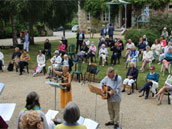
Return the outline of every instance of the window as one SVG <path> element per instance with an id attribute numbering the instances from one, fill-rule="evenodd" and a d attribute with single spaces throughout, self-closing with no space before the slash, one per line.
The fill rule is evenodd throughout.
<path id="1" fill-rule="evenodd" d="M 172 5 L 169 5 L 169 9 L 172 10 Z"/>
<path id="2" fill-rule="evenodd" d="M 108 22 L 109 18 L 108 13 L 107 12 L 103 12 L 103 22 Z"/>
<path id="3" fill-rule="evenodd" d="M 90 22 L 90 13 L 86 13 L 86 21 L 89 22 Z"/>

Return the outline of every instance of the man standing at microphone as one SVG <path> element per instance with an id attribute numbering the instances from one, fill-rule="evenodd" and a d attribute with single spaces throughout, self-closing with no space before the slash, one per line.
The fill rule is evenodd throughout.
<path id="1" fill-rule="evenodd" d="M 119 129 L 119 120 L 120 110 L 121 94 L 122 80 L 121 76 L 117 75 L 112 67 L 109 67 L 107 70 L 107 76 L 105 77 L 104 78 L 100 83 L 100 87 L 104 93 L 103 88 L 104 84 L 105 85 L 109 87 L 111 90 L 107 93 L 109 93 L 109 98 L 107 100 L 108 107 L 108 111 L 110 116 L 110 121 L 104 124 L 107 126 L 114 125 L 114 129 Z"/>

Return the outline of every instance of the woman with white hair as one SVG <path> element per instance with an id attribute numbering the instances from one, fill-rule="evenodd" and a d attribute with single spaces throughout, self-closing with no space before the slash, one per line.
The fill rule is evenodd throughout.
<path id="1" fill-rule="evenodd" d="M 86 126 L 84 125 L 78 125 L 80 124 L 76 122 L 79 120 L 80 116 L 80 111 L 78 106 L 73 102 L 69 102 L 66 106 L 63 112 L 63 116 L 64 122 L 63 124 L 57 125 L 55 129 L 86 129 Z"/>
<path id="2" fill-rule="evenodd" d="M 143 57 L 142 62 L 143 60 L 142 66 L 140 70 L 143 72 L 144 72 L 145 68 L 147 64 L 147 63 L 152 62 L 153 58 L 154 60 L 153 53 L 154 52 L 150 51 L 150 47 L 148 45 L 146 48 L 146 51 L 143 52 Z"/>
<path id="3" fill-rule="evenodd" d="M 102 61 L 102 66 L 104 66 L 104 65 L 107 60 L 106 61 L 108 54 L 108 52 L 107 47 L 106 49 L 104 44 L 102 44 L 101 49 L 99 51 L 99 56 Z"/>
<path id="4" fill-rule="evenodd" d="M 135 63 L 134 62 L 130 62 L 130 69 L 129 67 L 128 71 L 126 75 L 126 79 L 123 81 L 123 85 L 122 92 L 125 92 L 125 89 L 128 84 L 128 86 L 129 90 L 128 95 L 131 95 L 132 91 L 132 85 L 136 80 L 138 75 L 138 71 L 136 67 L 135 69 Z"/>
<path id="5" fill-rule="evenodd" d="M 129 54 L 126 62 L 126 69 L 127 67 L 129 62 L 131 62 L 135 63 L 135 66 L 138 61 L 139 51 L 135 49 L 137 48 L 134 46 L 132 46 Z"/>
<path id="6" fill-rule="evenodd" d="M 68 66 L 64 65 L 62 67 L 62 72 L 56 71 L 52 63 L 52 68 L 53 72 L 62 78 L 62 83 L 59 84 L 64 87 L 66 88 L 64 89 L 60 89 L 60 102 L 61 108 L 64 108 L 68 102 L 72 101 L 72 95 L 71 80 L 71 75 L 68 71 Z"/>

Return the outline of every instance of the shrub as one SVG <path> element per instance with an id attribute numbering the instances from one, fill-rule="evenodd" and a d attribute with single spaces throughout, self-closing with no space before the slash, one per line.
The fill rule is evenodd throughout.
<path id="1" fill-rule="evenodd" d="M 125 40 L 132 39 L 132 40 L 135 44 L 136 46 L 139 41 L 139 38 L 143 36 L 144 35 L 146 35 L 151 45 L 154 43 L 155 39 L 159 39 L 160 35 L 151 30 L 145 29 L 132 29 L 128 31 L 125 35 Z"/>

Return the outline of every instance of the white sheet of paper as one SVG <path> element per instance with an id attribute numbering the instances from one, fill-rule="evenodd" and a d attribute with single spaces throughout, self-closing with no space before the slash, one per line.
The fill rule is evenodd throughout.
<path id="1" fill-rule="evenodd" d="M 83 124 L 84 125 L 88 128 L 86 129 L 97 129 L 97 128 L 99 124 L 96 122 L 90 119 L 88 119 L 86 118 Z"/>
<path id="2" fill-rule="evenodd" d="M 83 124 L 85 119 L 84 117 L 80 116 L 80 119 L 76 122 L 79 124 Z"/>
<path id="3" fill-rule="evenodd" d="M 5 84 L 4 83 L 0 83 L 0 94 L 1 94 L 5 86 Z"/>
<path id="4" fill-rule="evenodd" d="M 5 122 L 6 120 L 6 122 L 10 120 L 14 111 L 16 104 L 14 103 L 3 103 L 5 104 L 0 104 L 0 114 L 4 120 Z"/>
<path id="5" fill-rule="evenodd" d="M 48 111 L 45 116 L 46 116 L 47 121 L 48 121 L 55 118 L 55 116 L 60 112 L 58 111 L 52 110 L 48 110 Z"/>

